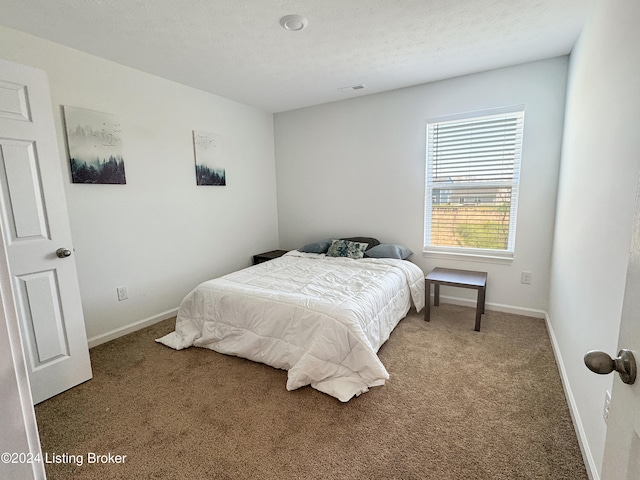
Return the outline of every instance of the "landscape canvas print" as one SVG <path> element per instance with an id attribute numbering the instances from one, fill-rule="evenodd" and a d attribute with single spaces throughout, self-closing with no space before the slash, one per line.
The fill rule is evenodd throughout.
<path id="1" fill-rule="evenodd" d="M 226 186 L 226 170 L 220 166 L 222 161 L 222 144 L 221 137 L 218 135 L 193 130 L 193 135 L 195 158 L 196 180 L 196 185 L 209 185 Z"/>
<path id="2" fill-rule="evenodd" d="M 115 115 L 74 107 L 65 106 L 64 110 L 72 179 L 72 183 L 103 184 L 126 184 L 125 169 L 122 151 L 121 131 L 119 119 Z"/>

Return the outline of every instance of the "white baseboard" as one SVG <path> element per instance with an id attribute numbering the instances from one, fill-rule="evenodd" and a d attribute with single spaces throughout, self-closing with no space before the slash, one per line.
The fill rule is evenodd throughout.
<path id="1" fill-rule="evenodd" d="M 550 339 L 563 386 L 563 388 L 570 412 L 587 472 L 590 480 L 600 480 L 600 478 L 595 462 L 588 443 L 586 435 L 568 378 L 562 357 L 550 319 L 545 311 L 545 321 Z"/>
<path id="2" fill-rule="evenodd" d="M 88 343 L 89 348 L 92 348 L 130 333 L 137 331 L 175 316 L 176 316 L 179 308 L 175 308 L 146 319 L 141 320 L 129 325 L 89 338 Z"/>
<path id="3" fill-rule="evenodd" d="M 487 302 L 485 305 L 485 310 L 490 310 L 538 318 L 545 318 L 546 312 L 542 310 L 533 309 L 524 307 L 494 303 Z M 448 303 L 456 305 L 466 306 L 476 308 L 476 299 L 468 299 L 457 297 L 446 296 L 440 295 L 440 301 L 443 303 Z"/>

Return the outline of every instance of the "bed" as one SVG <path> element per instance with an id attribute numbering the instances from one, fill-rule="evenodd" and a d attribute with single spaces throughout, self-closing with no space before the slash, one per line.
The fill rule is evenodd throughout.
<path id="1" fill-rule="evenodd" d="M 294 390 L 307 385 L 345 402 L 367 391 L 370 387 L 383 385 L 390 376 L 376 354 L 394 328 L 413 306 L 419 311 L 425 306 L 424 275 L 421 269 L 409 261 L 390 258 L 365 258 L 357 259 L 329 256 L 325 254 L 291 251 L 281 257 L 202 283 L 186 296 L 179 308 L 175 331 L 156 341 L 178 350 L 192 346 L 208 348 L 220 353 L 238 356 L 288 371 L 287 390 Z"/>

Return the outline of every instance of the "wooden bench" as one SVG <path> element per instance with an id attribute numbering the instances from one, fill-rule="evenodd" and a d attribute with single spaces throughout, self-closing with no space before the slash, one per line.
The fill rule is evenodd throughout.
<path id="1" fill-rule="evenodd" d="M 426 295 L 425 308 L 425 321 L 430 321 L 430 301 L 431 285 L 433 282 L 434 288 L 434 306 L 439 306 L 439 289 L 440 285 L 476 289 L 477 293 L 475 327 L 475 331 L 480 331 L 481 317 L 485 310 L 485 305 L 487 274 L 486 272 L 481 272 L 435 267 L 425 278 L 425 291 Z"/>

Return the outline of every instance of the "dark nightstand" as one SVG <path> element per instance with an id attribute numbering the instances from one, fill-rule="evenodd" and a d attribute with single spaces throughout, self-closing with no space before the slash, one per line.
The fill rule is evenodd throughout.
<path id="1" fill-rule="evenodd" d="M 268 261 L 279 257 L 287 253 L 287 250 L 275 250 L 255 255 L 253 257 L 253 265 Z"/>

